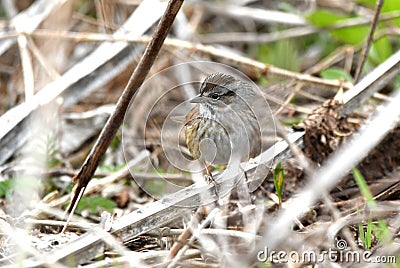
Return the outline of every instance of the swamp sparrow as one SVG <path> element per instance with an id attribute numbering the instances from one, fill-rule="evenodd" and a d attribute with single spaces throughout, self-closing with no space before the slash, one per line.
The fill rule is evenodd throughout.
<path id="1" fill-rule="evenodd" d="M 207 77 L 201 85 L 200 90 L 200 94 L 189 102 L 196 103 L 196 106 L 190 110 L 186 116 L 185 125 L 186 144 L 194 159 L 198 159 L 207 165 L 213 165 L 228 164 L 233 158 L 237 161 L 245 161 L 258 155 L 261 150 L 261 140 L 260 127 L 255 112 L 255 107 L 260 99 L 264 100 L 254 89 L 251 85 L 235 78 L 227 74 L 215 73 Z"/>

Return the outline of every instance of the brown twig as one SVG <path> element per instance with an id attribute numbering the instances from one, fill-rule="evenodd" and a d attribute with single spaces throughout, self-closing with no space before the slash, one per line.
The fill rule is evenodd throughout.
<path id="1" fill-rule="evenodd" d="M 171 0 L 153 35 L 152 39 L 148 45 L 142 57 L 118 101 L 114 112 L 107 121 L 98 138 L 95 144 L 82 166 L 78 174 L 72 179 L 77 182 L 71 202 L 67 209 L 67 213 L 71 213 L 75 203 L 80 201 L 79 200 L 78 196 L 82 188 L 86 187 L 93 175 L 98 165 L 101 158 L 104 154 L 123 121 L 124 115 L 128 107 L 131 100 L 144 81 L 159 52 L 175 18 L 184 0 Z"/>
<path id="2" fill-rule="evenodd" d="M 384 0 L 378 0 L 373 20 L 371 26 L 370 30 L 362 55 L 361 59 L 357 67 L 354 80 L 356 84 L 358 82 L 361 76 L 362 69 L 366 61 L 373 39 L 374 34 L 377 24 L 380 12 L 384 2 Z"/>

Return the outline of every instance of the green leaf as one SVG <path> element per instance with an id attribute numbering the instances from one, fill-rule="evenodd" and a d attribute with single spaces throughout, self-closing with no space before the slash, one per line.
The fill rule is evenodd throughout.
<path id="1" fill-rule="evenodd" d="M 363 26 L 357 26 L 346 28 L 329 30 L 332 36 L 341 41 L 345 43 L 354 45 L 359 43 L 363 41 L 366 37 L 369 31 L 369 25 L 365 25 Z M 322 28 L 328 27 L 333 25 L 339 22 L 342 22 L 352 17 L 339 14 L 323 9 L 318 9 L 307 17 L 310 22 L 317 27 Z"/>
<path id="2" fill-rule="evenodd" d="M 346 19 L 347 17 L 330 11 L 325 9 L 319 9 L 317 10 L 306 17 L 314 26 L 322 28 L 325 27 L 330 26 L 334 24 L 339 21 Z"/>
<path id="3" fill-rule="evenodd" d="M 282 120 L 282 124 L 286 126 L 293 126 L 298 124 L 303 120 L 305 119 L 301 117 L 291 117 L 285 120 Z"/>
<path id="4" fill-rule="evenodd" d="M 400 1 L 398 0 L 385 0 L 382 7 L 382 13 L 400 10 Z M 372 8 L 376 8 L 377 0 L 357 0 L 358 3 L 369 7 Z"/>
<path id="5" fill-rule="evenodd" d="M 10 180 L 6 180 L 1 182 L 0 183 L 0 197 L 4 197 L 6 194 L 11 188 Z"/>
<path id="6" fill-rule="evenodd" d="M 383 5 L 382 8 L 381 13 L 389 14 L 390 13 L 398 12 L 400 9 L 400 1 L 398 0 L 385 0 Z M 377 0 L 358 0 L 357 2 L 362 5 L 366 6 L 372 9 L 374 9 L 376 8 Z M 398 26 L 400 26 L 400 18 L 395 18 L 397 19 L 392 19 L 391 22 L 392 23 Z"/>
<path id="7" fill-rule="evenodd" d="M 382 12 L 384 13 L 394 11 L 399 11 L 400 9 L 400 1 L 398 0 L 385 0 L 383 5 L 382 8 Z"/>
<path id="8" fill-rule="evenodd" d="M 388 37 L 384 37 L 372 43 L 369 53 L 369 58 L 373 63 L 375 66 L 378 65 L 383 62 L 393 54 L 393 52 L 392 45 L 389 38 Z"/>
<path id="9" fill-rule="evenodd" d="M 385 0 L 384 4 L 382 8 L 382 13 L 387 13 L 385 14 L 392 13 L 398 13 L 400 9 L 400 1 L 398 0 Z M 395 18 L 397 19 L 392 19 L 390 22 L 394 24 L 398 27 L 400 27 L 400 18 Z"/>
<path id="10" fill-rule="evenodd" d="M 273 178 L 274 184 L 279 201 L 279 203 L 281 203 L 283 190 L 284 174 L 284 170 L 281 164 L 281 162 L 279 162 L 276 167 L 274 171 Z"/>
<path id="11" fill-rule="evenodd" d="M 332 67 L 322 71 L 320 74 L 321 77 L 325 79 L 332 80 L 344 79 L 345 80 L 351 82 L 353 81 L 353 78 L 341 68 Z"/>
<path id="12" fill-rule="evenodd" d="M 10 179 L 6 179 L 8 180 L 2 181 L 0 183 L 0 197 L 6 197 L 10 192 L 12 190 L 14 181 Z"/>
<path id="13" fill-rule="evenodd" d="M 364 178 L 360 172 L 357 168 L 353 168 L 352 172 L 355 180 L 357 184 L 360 189 L 361 193 L 370 205 L 375 204 L 375 200 L 374 202 L 373 196 Z"/>
<path id="14" fill-rule="evenodd" d="M 112 212 L 115 207 L 116 207 L 116 203 L 110 199 L 104 198 L 100 196 L 93 196 L 91 197 L 82 197 L 77 207 L 77 211 L 81 211 L 85 209 L 89 209 L 91 213 L 94 213 L 99 212 L 99 208 L 105 209 L 106 210 L 110 212 Z"/>
<path id="15" fill-rule="evenodd" d="M 369 27 L 367 26 L 354 26 L 356 27 L 345 28 L 332 30 L 330 31 L 332 35 L 333 36 L 339 40 L 347 44 L 356 45 L 364 41 L 367 36 L 369 32 Z"/>
<path id="16" fill-rule="evenodd" d="M 356 1 L 360 4 L 366 5 L 370 7 L 374 7 L 376 4 L 376 0 L 358 0 Z"/>

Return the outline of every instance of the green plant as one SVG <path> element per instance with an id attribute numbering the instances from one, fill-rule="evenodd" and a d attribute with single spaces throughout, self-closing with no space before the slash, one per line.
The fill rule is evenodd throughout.
<path id="1" fill-rule="evenodd" d="M 388 242 L 390 239 L 390 234 L 386 222 L 380 219 L 375 224 L 369 219 L 367 223 L 367 228 L 365 232 L 362 223 L 359 223 L 359 235 L 360 239 L 363 243 L 366 249 L 370 249 L 372 245 L 372 235 L 376 236 L 379 242 Z M 358 186 L 363 197 L 365 198 L 370 209 L 371 210 L 375 209 L 377 205 L 370 190 L 369 189 L 367 184 L 364 178 L 361 173 L 357 168 L 353 168 L 352 172 L 355 180 Z"/>
<path id="2" fill-rule="evenodd" d="M 355 180 L 357 184 L 360 189 L 362 195 L 363 195 L 367 202 L 367 204 L 371 206 L 371 208 L 375 207 L 375 202 L 373 198 L 373 196 L 369 189 L 367 184 L 364 178 L 360 172 L 357 168 L 353 168 L 353 175 Z"/>
<path id="3" fill-rule="evenodd" d="M 344 71 L 343 69 L 335 67 L 334 67 L 323 70 L 320 74 L 320 76 L 325 79 L 336 80 L 340 79 L 344 79 L 346 81 L 353 82 L 353 77 Z"/>
<path id="4" fill-rule="evenodd" d="M 305 119 L 299 116 L 297 117 L 291 117 L 287 119 L 283 120 L 282 121 L 281 123 L 286 126 L 293 126 L 299 124 L 303 120 Z"/>
<path id="5" fill-rule="evenodd" d="M 308 21 L 316 27 L 324 30 L 324 32 L 319 34 L 326 34 L 325 38 L 321 39 L 318 39 L 321 44 L 336 44 L 336 47 L 341 44 L 356 45 L 362 45 L 367 39 L 370 28 L 370 24 L 354 24 L 352 23 L 358 20 L 362 20 L 363 16 L 357 16 L 356 13 L 352 13 L 346 14 L 326 9 L 317 9 L 307 16 Z M 367 61 L 364 67 L 364 72 L 372 69 L 383 62 L 398 49 L 398 43 L 392 41 L 392 40 L 388 35 L 379 33 L 385 33 L 385 30 L 392 25 L 400 26 L 400 19 L 396 18 L 390 20 L 390 24 L 384 21 L 378 23 L 374 40 L 369 51 Z M 394 17 L 399 14 L 400 6 L 400 1 L 396 0 L 385 0 L 381 11 L 381 15 L 390 15 Z M 376 0 L 357 0 L 360 4 L 372 9 L 376 8 Z M 336 69 L 332 74 L 332 70 L 329 70 L 327 76 L 336 76 L 339 74 Z M 344 79 L 351 81 L 350 77 L 345 74 L 342 74 Z"/>
<path id="6" fill-rule="evenodd" d="M 10 201 L 12 198 L 12 190 L 15 182 L 14 179 L 6 179 L 8 180 L 1 181 L 0 184 L 0 197 Z"/>
<path id="7" fill-rule="evenodd" d="M 372 244 L 372 221 L 370 220 L 368 220 L 367 225 L 367 229 L 364 233 L 364 228 L 362 223 L 360 222 L 358 226 L 360 240 L 363 242 L 365 249 L 370 249 Z"/>
<path id="8" fill-rule="evenodd" d="M 82 197 L 77 207 L 77 211 L 81 211 L 85 209 L 89 209 L 91 213 L 94 213 L 99 212 L 99 208 L 105 209 L 106 210 L 110 212 L 112 212 L 115 207 L 116 207 L 116 203 L 113 201 L 109 199 L 99 196 L 93 196 L 91 197 Z"/>
<path id="9" fill-rule="evenodd" d="M 282 166 L 281 162 L 279 162 L 276 167 L 274 171 L 273 178 L 274 184 L 278 198 L 279 205 L 281 205 L 282 199 L 283 189 L 284 179 L 285 173 L 284 175 L 284 170 Z"/>

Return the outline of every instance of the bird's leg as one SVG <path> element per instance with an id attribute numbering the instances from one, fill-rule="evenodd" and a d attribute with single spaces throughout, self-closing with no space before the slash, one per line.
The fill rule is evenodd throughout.
<path id="1" fill-rule="evenodd" d="M 217 183 L 214 179 L 211 172 L 205 162 L 203 162 L 203 163 L 205 167 L 206 173 L 204 176 L 208 184 L 212 183 L 214 184 L 214 188 L 215 194 L 219 199 L 219 197 L 217 189 L 218 184 Z"/>
<path id="2" fill-rule="evenodd" d="M 239 165 L 239 170 L 243 172 L 244 173 L 245 181 L 246 182 L 248 182 L 248 178 L 247 173 L 241 165 Z"/>
<path id="3" fill-rule="evenodd" d="M 210 171 L 208 166 L 204 163 L 206 174 L 204 174 L 204 176 L 208 184 L 213 183 L 215 184 L 216 183 L 212 175 L 211 171 Z"/>
<path id="4" fill-rule="evenodd" d="M 242 170 L 243 172 L 245 177 L 245 181 L 248 182 L 248 178 L 247 173 L 243 168 Z"/>

